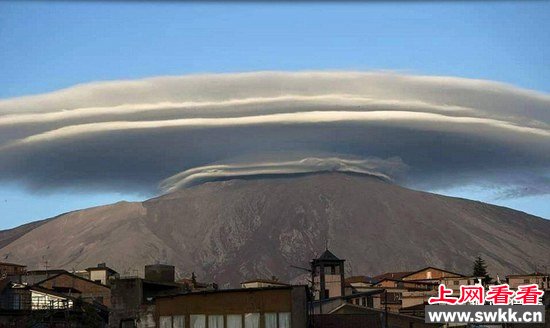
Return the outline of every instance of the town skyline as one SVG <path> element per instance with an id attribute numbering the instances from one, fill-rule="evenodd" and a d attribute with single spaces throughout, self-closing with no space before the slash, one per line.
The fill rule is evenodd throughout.
<path id="1" fill-rule="evenodd" d="M 549 68 L 544 59 L 550 56 L 548 44 L 548 20 L 544 18 L 550 7 L 548 3 L 536 1 L 518 2 L 420 2 L 395 4 L 391 2 L 323 3 L 272 4 L 266 3 L 161 3 L 41 2 L 0 2 L 0 36 L 3 46 L 0 56 L 0 68 L 5 73 L 0 76 L 0 102 L 6 103 L 15 98 L 48 93 L 82 84 L 126 80 L 132 81 L 159 76 L 184 76 L 207 73 L 229 73 L 267 71 L 297 72 L 312 71 L 377 72 L 417 76 L 438 76 L 493 81 L 513 86 L 519 90 L 533 90 L 544 98 L 550 90 Z M 158 195 L 158 192 L 115 188 L 96 188 L 90 183 L 75 183 L 60 189 L 29 188 L 18 176 L 3 179 L 0 188 L 1 230 L 79 209 L 122 201 L 140 201 Z M 529 183 L 510 192 L 505 185 L 463 184 L 450 187 L 424 186 L 419 189 L 510 207 L 546 218 L 550 218 L 549 199 L 545 185 L 533 187 Z M 494 195 L 498 188 L 504 188 L 500 194 Z M 525 176 L 517 180 L 532 179 Z"/>

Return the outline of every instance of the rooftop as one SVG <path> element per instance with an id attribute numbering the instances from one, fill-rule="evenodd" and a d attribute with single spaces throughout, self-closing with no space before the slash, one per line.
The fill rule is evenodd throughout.
<path id="1" fill-rule="evenodd" d="M 251 279 L 253 280 L 249 280 L 242 282 L 241 283 L 241 284 L 256 283 L 276 284 L 279 285 L 290 285 L 288 284 L 277 280 L 269 279 Z"/>
<path id="2" fill-rule="evenodd" d="M 533 272 L 535 273 L 523 274 L 517 274 L 509 275 L 505 276 L 508 278 L 521 277 L 540 277 L 549 276 L 549 274 L 547 273 Z"/>
<path id="3" fill-rule="evenodd" d="M 373 278 L 366 276 L 353 276 L 345 278 L 345 282 L 348 283 L 364 283 L 368 284 L 373 283 Z"/>
<path id="4" fill-rule="evenodd" d="M 219 293 L 242 292 L 246 292 L 250 293 L 259 291 L 280 290 L 284 290 L 296 288 L 307 288 L 307 285 L 289 285 L 287 286 L 274 286 L 270 287 L 250 288 L 223 289 L 213 290 L 205 290 L 190 292 L 179 293 L 156 297 L 157 298 L 164 298 L 179 297 L 193 295 L 207 295 Z"/>
<path id="5" fill-rule="evenodd" d="M 4 262 L 0 262 L 0 266 L 5 266 L 20 267 L 25 268 L 28 266 L 19 264 Z"/>
<path id="6" fill-rule="evenodd" d="M 344 259 L 340 259 L 327 249 L 317 258 L 312 260 L 311 263 L 324 262 L 341 262 L 345 261 Z"/>
<path id="7" fill-rule="evenodd" d="M 372 278 L 373 282 L 379 282 L 383 280 L 400 280 L 404 277 L 409 275 L 414 272 L 388 272 L 375 276 Z"/>
<path id="8" fill-rule="evenodd" d="M 454 272 L 439 268 L 431 266 L 428 266 L 413 272 L 411 272 L 408 274 L 400 278 L 402 279 L 417 273 L 430 269 L 436 270 L 454 275 L 456 275 L 460 277 L 464 277 L 464 275 Z M 427 279 L 422 279 L 425 280 Z"/>

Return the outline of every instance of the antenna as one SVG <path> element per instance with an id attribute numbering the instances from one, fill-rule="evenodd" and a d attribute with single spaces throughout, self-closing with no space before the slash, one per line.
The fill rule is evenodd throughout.
<path id="1" fill-rule="evenodd" d="M 311 273 L 313 271 L 310 269 L 298 266 L 292 265 L 289 266 L 292 268 L 297 269 Z"/>
<path id="2" fill-rule="evenodd" d="M 45 271 L 48 271 L 49 268 L 48 263 L 49 263 L 45 255 L 42 257 L 43 263 L 43 265 L 45 269 Z"/>
<path id="3" fill-rule="evenodd" d="M 348 267 L 346 271 L 348 272 L 346 272 L 349 276 L 353 276 L 353 268 L 351 260 L 348 260 L 347 265 Z"/>

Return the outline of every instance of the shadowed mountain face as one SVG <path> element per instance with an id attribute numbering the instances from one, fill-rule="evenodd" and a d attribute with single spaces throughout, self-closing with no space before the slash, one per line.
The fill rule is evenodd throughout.
<path id="1" fill-rule="evenodd" d="M 474 256 L 481 255 L 486 259 L 491 273 L 501 275 L 531 271 L 549 264 L 550 244 L 550 221 L 509 209 L 472 201 L 410 190 L 371 177 L 336 173 L 326 173 L 303 176 L 211 182 L 139 203 L 124 202 L 68 213 L 42 223 L 0 232 L 0 260 L 28 264 L 30 268 L 39 268 L 46 258 L 49 266 L 78 270 L 104 261 L 123 275 L 139 272 L 144 265 L 159 262 L 175 264 L 181 276 L 195 271 L 201 280 L 213 280 L 223 284 L 235 284 L 245 279 L 275 275 L 284 280 L 290 280 L 304 274 L 289 265 L 307 266 L 309 261 L 324 249 L 327 239 L 332 252 L 346 260 L 348 274 L 374 275 L 386 271 L 411 271 L 429 265 L 469 274 Z"/>

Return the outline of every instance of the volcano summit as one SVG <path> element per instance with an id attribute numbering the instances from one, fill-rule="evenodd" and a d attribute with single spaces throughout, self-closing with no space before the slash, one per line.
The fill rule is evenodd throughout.
<path id="1" fill-rule="evenodd" d="M 277 276 L 284 280 L 296 279 L 302 272 L 291 270 L 290 265 L 306 265 L 327 242 L 335 253 L 347 259 L 349 274 L 375 274 L 385 271 L 400 271 L 430 265 L 468 273 L 474 256 L 481 255 L 486 259 L 491 272 L 501 274 L 534 271 L 537 265 L 547 265 L 550 248 L 550 221 L 510 209 L 473 201 L 406 189 L 371 176 L 343 173 L 319 173 L 271 178 L 239 179 L 209 182 L 142 202 L 124 202 L 72 212 L 26 226 L 0 232 L 0 255 L 3 260 L 28 264 L 30 268 L 40 268 L 45 258 L 51 266 L 69 269 L 88 267 L 104 261 L 123 274 L 129 274 L 149 263 L 164 262 L 174 264 L 183 276 L 194 270 L 200 277 L 231 285 L 248 278 Z"/>

